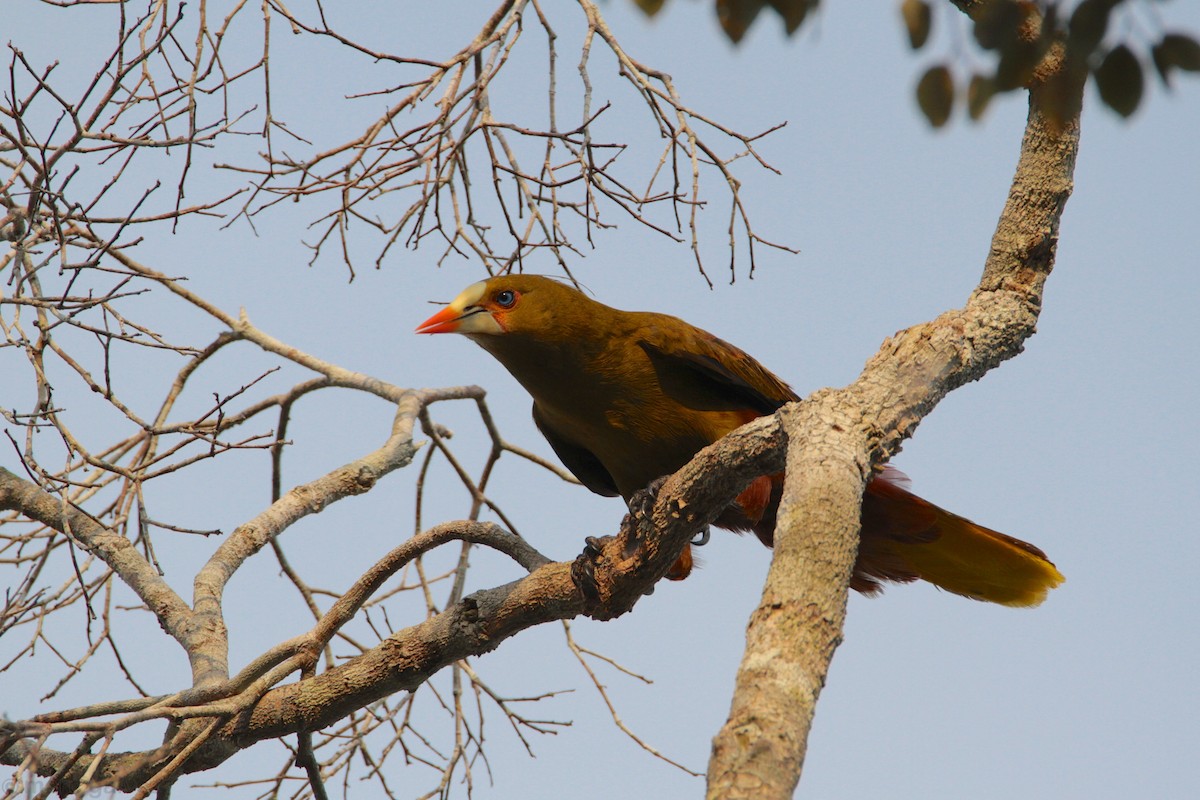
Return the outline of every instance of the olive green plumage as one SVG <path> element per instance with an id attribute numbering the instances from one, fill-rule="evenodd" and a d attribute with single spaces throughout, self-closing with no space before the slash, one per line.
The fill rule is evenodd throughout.
<path id="1" fill-rule="evenodd" d="M 798 398 L 789 386 L 740 349 L 675 317 L 659 313 L 622 311 L 597 302 L 565 283 L 539 276 L 510 275 L 475 283 L 417 329 L 424 333 L 456 332 L 468 336 L 501 362 L 533 397 L 533 418 L 563 463 L 593 492 L 627 499 L 654 479 L 677 471 L 700 449 L 747 422 Z M 908 492 L 904 477 L 888 468 L 866 486 L 860 550 L 852 586 L 869 594 L 878 590 L 881 579 L 904 582 L 921 577 L 955 593 L 1009 605 L 1036 605 L 1063 578 L 1040 550 L 1032 545 L 971 523 Z M 768 545 L 772 542 L 776 511 L 782 489 L 782 474 L 758 478 L 716 522 L 721 527 L 753 531 Z M 687 553 L 672 577 L 684 577 L 691 566 Z"/>

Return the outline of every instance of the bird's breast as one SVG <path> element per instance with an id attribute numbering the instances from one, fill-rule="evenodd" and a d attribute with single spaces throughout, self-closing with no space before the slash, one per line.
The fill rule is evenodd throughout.
<path id="1" fill-rule="evenodd" d="M 689 461 L 696 452 L 758 415 L 753 411 L 713 408 L 711 404 L 688 403 L 690 394 L 665 389 L 660 374 L 633 335 L 600 340 L 577 340 L 571 344 L 540 341 L 521 341 L 516 337 L 495 337 L 479 342 L 501 361 L 532 396 L 544 423 L 564 438 L 592 453 L 611 475 L 620 493 L 627 498 L 659 477 L 673 473 Z"/>
<path id="2" fill-rule="evenodd" d="M 538 400 L 539 410 L 545 421 L 594 455 L 611 475 L 621 495 L 627 498 L 661 476 L 672 474 L 685 464 L 701 449 L 745 422 L 732 412 L 700 412 L 672 404 L 664 396 L 642 395 L 637 397 L 619 396 L 599 397 L 593 393 L 583 404 L 565 408 Z"/>

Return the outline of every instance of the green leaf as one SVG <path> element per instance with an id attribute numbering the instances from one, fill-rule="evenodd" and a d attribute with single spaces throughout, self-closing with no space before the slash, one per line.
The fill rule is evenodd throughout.
<path id="1" fill-rule="evenodd" d="M 908 35 L 911 47 L 915 50 L 920 49 L 927 41 L 931 30 L 932 20 L 932 12 L 928 3 L 923 0 L 903 0 L 901 7 L 901 13 Z"/>
<path id="2" fill-rule="evenodd" d="M 989 77 L 979 74 L 974 74 L 969 83 L 967 93 L 967 103 L 968 113 L 971 119 L 976 121 L 981 119 L 992 98 L 996 93 L 996 87 L 994 81 Z"/>
<path id="3" fill-rule="evenodd" d="M 1038 41 L 1030 42 L 1014 39 L 1001 47 L 995 75 L 996 88 L 1001 91 L 1009 91 L 1026 85 L 1044 52 L 1044 43 Z"/>
<path id="4" fill-rule="evenodd" d="M 954 94 L 953 82 L 948 68 L 944 64 L 928 68 L 919 81 L 916 90 L 918 105 L 932 126 L 936 128 L 942 127 L 948 120 L 953 106 Z"/>
<path id="5" fill-rule="evenodd" d="M 817 0 L 770 0 L 770 4 L 783 19 L 786 33 L 790 36 L 801 27 L 810 9 L 814 9 L 818 5 Z"/>
<path id="6" fill-rule="evenodd" d="M 1131 116 L 1139 105 L 1143 92 L 1143 75 L 1140 61 L 1126 45 L 1119 45 L 1109 52 L 1094 73 L 1098 90 L 1103 102 L 1123 117 Z"/>
<path id="7" fill-rule="evenodd" d="M 1088 72 L 1085 65 L 1069 58 L 1062 69 L 1054 71 L 1033 95 L 1035 101 L 1045 120 L 1046 126 L 1051 132 L 1058 133 L 1063 131 L 1079 117 L 1082 105 L 1082 88 L 1086 80 Z"/>
<path id="8" fill-rule="evenodd" d="M 1067 45 L 1070 53 L 1082 61 L 1087 59 L 1104 38 L 1111 12 L 1117 4 L 1117 0 L 1084 0 L 1075 9 L 1069 21 Z"/>
<path id="9" fill-rule="evenodd" d="M 1200 43 L 1191 37 L 1183 34 L 1166 34 L 1162 40 L 1152 48 L 1152 57 L 1156 68 L 1164 84 L 1170 86 L 1169 73 L 1176 68 L 1193 72 L 1200 71 Z"/>
<path id="10" fill-rule="evenodd" d="M 1189 36 L 1181 34 L 1166 34 L 1159 45 L 1170 53 L 1174 65 L 1186 71 L 1195 72 L 1200 72 L 1200 42 Z"/>
<path id="11" fill-rule="evenodd" d="M 767 0 L 717 0 L 716 7 L 719 22 L 727 36 L 735 43 L 739 43 L 765 4 Z"/>
<path id="12" fill-rule="evenodd" d="M 653 17 L 662 9 L 665 4 L 665 0 L 633 0 L 639 9 L 649 17 Z"/>
<path id="13" fill-rule="evenodd" d="M 994 0 L 985 5 L 975 18 L 973 32 L 976 42 L 985 50 L 1002 49 L 1017 41 L 1019 28 L 1023 19 L 1024 12 L 1020 4 L 1006 0 Z"/>
<path id="14" fill-rule="evenodd" d="M 1047 48 L 1060 38 L 1061 32 L 1058 20 L 1059 8 L 1057 4 L 1046 6 L 1043 12 L 1040 32 L 1039 37 L 1042 41 L 1043 46 Z"/>

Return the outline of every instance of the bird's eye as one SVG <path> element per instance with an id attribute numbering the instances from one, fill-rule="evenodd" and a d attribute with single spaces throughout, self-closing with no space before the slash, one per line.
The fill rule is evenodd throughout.
<path id="1" fill-rule="evenodd" d="M 504 308 L 510 308 L 514 306 L 518 297 L 515 292 L 511 290 L 502 290 L 495 295 L 495 300 L 496 304 Z"/>

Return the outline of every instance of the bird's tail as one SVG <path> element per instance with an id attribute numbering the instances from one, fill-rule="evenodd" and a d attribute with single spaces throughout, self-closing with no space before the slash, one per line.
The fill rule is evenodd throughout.
<path id="1" fill-rule="evenodd" d="M 867 594 L 878 593 L 884 580 L 905 582 L 921 578 L 955 594 L 1010 606 L 1036 606 L 1044 600 L 1048 591 L 1062 583 L 1065 579 L 1039 547 L 989 529 L 951 513 L 907 491 L 908 480 L 899 470 L 887 467 L 866 486 L 863 503 L 861 545 L 851 587 Z"/>

